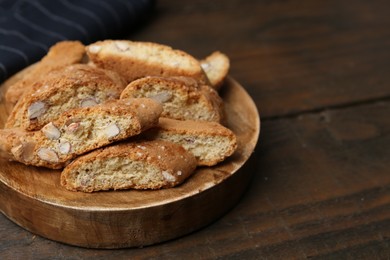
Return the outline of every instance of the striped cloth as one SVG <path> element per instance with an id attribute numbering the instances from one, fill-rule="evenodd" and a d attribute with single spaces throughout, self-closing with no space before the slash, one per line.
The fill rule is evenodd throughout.
<path id="1" fill-rule="evenodd" d="M 154 0 L 0 0 L 0 83 L 8 77 L 25 67 L 37 61 L 44 56 L 48 50 L 54 43 L 64 40 L 79 40 L 85 44 L 93 42 L 100 39 L 115 38 L 129 32 L 152 8 Z"/>

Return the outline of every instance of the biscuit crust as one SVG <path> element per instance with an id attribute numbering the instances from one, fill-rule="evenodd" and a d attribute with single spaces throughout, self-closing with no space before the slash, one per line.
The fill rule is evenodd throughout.
<path id="1" fill-rule="evenodd" d="M 182 76 L 191 77 L 202 83 L 208 83 L 207 76 L 200 65 L 199 61 L 184 51 L 174 49 L 165 45 L 149 42 L 140 42 L 124 40 L 106 40 L 96 42 L 86 47 L 88 57 L 96 66 L 115 71 L 125 78 L 128 83 L 136 79 L 148 76 L 162 76 L 166 77 L 173 76 Z"/>
<path id="2" fill-rule="evenodd" d="M 228 57 L 224 54 L 222 52 L 216 51 L 215 51 L 208 56 L 204 59 L 200 61 L 201 65 L 201 66 L 205 72 L 209 80 L 211 85 L 214 89 L 219 90 L 222 86 L 228 74 L 230 67 L 230 61 Z"/>
<path id="3" fill-rule="evenodd" d="M 143 134 L 146 138 L 154 140 L 167 140 L 182 145 L 187 150 L 191 152 L 197 158 L 198 166 L 213 166 L 231 156 L 237 148 L 237 140 L 235 135 L 232 131 L 218 123 L 214 122 L 205 122 L 188 120 L 183 121 L 160 117 L 158 125 Z"/>
<path id="4" fill-rule="evenodd" d="M 69 190 L 76 191 L 90 192 L 103 190 L 134 189 L 151 189 L 170 188 L 179 185 L 193 173 L 196 167 L 196 161 L 194 156 L 179 145 L 166 141 L 156 140 L 154 141 L 147 141 L 127 142 L 99 149 L 85 155 L 81 156 L 65 167 L 61 175 L 61 185 Z"/>
<path id="5" fill-rule="evenodd" d="M 125 82 L 114 72 L 93 67 L 83 64 L 75 64 L 56 69 L 47 74 L 46 77 L 34 83 L 22 98 L 16 104 L 10 114 L 5 125 L 6 128 L 10 128 L 19 127 L 25 130 L 37 130 L 49 122 L 56 119 L 60 114 L 70 109 L 100 104 L 108 100 L 118 99 L 125 86 Z M 36 111 L 36 105 L 39 109 L 39 105 L 43 107 L 41 111 Z"/>
<path id="6" fill-rule="evenodd" d="M 77 41 L 61 41 L 52 46 L 49 50 L 46 56 L 44 56 L 26 76 L 22 79 L 17 82 L 13 85 L 9 87 L 5 95 L 5 100 L 11 104 L 15 104 L 24 94 L 29 91 L 33 83 L 42 78 L 46 77 L 47 73 L 54 69 L 64 66 L 74 64 L 81 63 L 84 57 L 85 53 L 85 46 L 81 42 Z"/>
<path id="7" fill-rule="evenodd" d="M 68 111 L 64 113 L 57 119 L 44 126 L 41 130 L 35 131 L 25 131 L 17 128 L 0 130 L 0 148 L 4 154 L 8 155 L 9 159 L 18 161 L 27 165 L 40 166 L 56 169 L 62 168 L 73 159 L 79 155 L 98 148 L 139 134 L 157 124 L 162 110 L 161 104 L 150 99 L 130 99 L 126 100 L 118 100 L 91 107 L 79 108 Z"/>
<path id="8" fill-rule="evenodd" d="M 162 116 L 169 118 L 181 120 L 191 120 L 210 121 L 221 122 L 224 117 L 223 101 L 217 92 L 208 85 L 200 84 L 191 78 L 185 77 L 144 77 L 130 83 L 123 91 L 120 98 L 141 97 L 146 97 L 155 99 L 159 101 L 163 104 L 163 111 Z"/>

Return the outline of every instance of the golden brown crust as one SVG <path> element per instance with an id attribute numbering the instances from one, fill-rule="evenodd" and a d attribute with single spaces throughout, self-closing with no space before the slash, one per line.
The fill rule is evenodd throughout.
<path id="1" fill-rule="evenodd" d="M 29 90 L 29 89 L 34 82 L 40 79 L 45 77 L 48 72 L 54 69 L 67 65 L 79 63 L 81 62 L 85 54 L 85 46 L 81 42 L 77 41 L 62 41 L 52 46 L 46 56 L 42 58 L 42 60 L 36 64 L 32 71 L 25 76 L 25 77 L 14 84 L 15 85 L 10 86 L 5 95 L 6 102 L 13 104 L 15 104 L 24 93 Z"/>
<path id="2" fill-rule="evenodd" d="M 136 42 L 121 40 L 107 40 L 94 43 L 86 47 L 79 42 L 61 42 L 53 46 L 45 57 L 33 67 L 25 77 L 9 88 L 6 94 L 6 102 L 16 103 L 5 125 L 10 128 L 0 130 L 0 153 L 10 159 L 29 165 L 58 169 L 65 167 L 61 175 L 61 185 L 70 190 L 87 192 L 115 189 L 156 189 L 173 187 L 180 184 L 192 174 L 197 166 L 212 166 L 224 160 L 233 154 L 237 147 L 237 140 L 233 132 L 220 124 L 224 119 L 223 102 L 217 91 L 221 87 L 229 69 L 229 58 L 222 53 L 216 51 L 201 61 L 182 51 L 160 44 L 148 42 Z M 130 140 L 125 140 L 133 136 L 138 136 Z"/>
<path id="3" fill-rule="evenodd" d="M 114 189 L 151 189 L 168 188 L 173 187 L 181 183 L 191 175 L 196 167 L 196 161 L 194 157 L 181 146 L 170 142 L 157 141 L 149 141 L 127 142 L 110 146 L 99 149 L 79 157 L 66 167 L 64 169 L 61 175 L 61 185 L 69 190 L 89 192 Z M 113 169 L 111 163 L 114 159 L 117 163 Z M 129 167 L 130 164 L 138 165 L 133 168 Z M 110 178 L 115 175 L 117 178 Z"/>
<path id="4" fill-rule="evenodd" d="M 26 95 L 23 96 L 14 107 L 10 114 L 5 125 L 6 128 L 20 127 L 26 130 L 38 130 L 44 125 L 53 120 L 64 111 L 81 106 L 99 104 L 111 99 L 117 99 L 124 88 L 125 84 L 122 78 L 114 72 L 92 67 L 85 64 L 76 64 L 54 69 L 43 78 L 32 85 Z M 43 102 L 45 111 L 41 115 L 32 117 L 31 114 L 31 107 L 39 102 Z"/>
<path id="5" fill-rule="evenodd" d="M 97 42 L 87 46 L 87 53 L 90 59 L 96 66 L 116 71 L 125 78 L 128 83 L 136 79 L 148 76 L 182 76 L 191 77 L 204 84 L 209 83 L 207 78 L 203 70 L 200 65 L 199 61 L 190 55 L 180 50 L 175 50 L 168 46 L 160 44 L 148 42 L 139 42 L 120 40 L 107 40 Z"/>
<path id="6" fill-rule="evenodd" d="M 216 122 L 206 122 L 204 121 L 202 122 L 190 120 L 181 121 L 183 120 L 176 120 L 163 117 L 160 117 L 158 126 L 155 126 L 158 128 L 178 133 L 192 133 L 197 135 L 202 134 L 220 136 L 230 136 L 234 135 L 231 130 Z"/>
<path id="7" fill-rule="evenodd" d="M 224 116 L 223 101 L 216 91 L 207 85 L 200 84 L 191 78 L 185 77 L 145 77 L 131 82 L 123 91 L 120 98 L 139 97 L 147 97 L 156 99 L 163 103 L 163 111 L 162 116 L 180 120 L 196 120 L 222 122 Z"/>
<path id="8" fill-rule="evenodd" d="M 56 120 L 46 125 L 39 131 L 28 132 L 17 129 L 6 129 L 0 130 L 0 148 L 12 159 L 28 165 L 41 166 L 55 169 L 61 168 L 72 159 L 79 155 L 92 150 L 129 137 L 140 134 L 143 131 L 157 124 L 162 108 L 160 104 L 150 99 L 131 99 L 127 100 L 118 100 L 103 104 L 91 107 L 79 108 L 68 111 L 64 113 Z"/>
<path id="9" fill-rule="evenodd" d="M 194 154 L 198 161 L 198 165 L 203 166 L 212 166 L 224 160 L 233 154 L 237 147 L 237 143 L 235 134 L 227 128 L 216 122 L 196 121 L 187 120 L 185 121 L 176 120 L 160 117 L 158 126 L 157 126 L 144 133 L 143 136 L 152 140 L 168 140 L 180 144 L 186 149 Z"/>

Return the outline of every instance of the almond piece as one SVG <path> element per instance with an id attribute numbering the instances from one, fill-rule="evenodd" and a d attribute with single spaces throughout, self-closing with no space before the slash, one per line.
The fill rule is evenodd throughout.
<path id="1" fill-rule="evenodd" d="M 97 54 L 101 49 L 101 46 L 95 45 L 90 45 L 88 48 L 89 52 L 93 54 Z"/>
<path id="2" fill-rule="evenodd" d="M 80 125 L 80 123 L 78 122 L 75 122 L 71 123 L 67 126 L 66 131 L 69 133 L 74 133 L 79 129 Z"/>
<path id="3" fill-rule="evenodd" d="M 147 97 L 150 98 L 158 102 L 163 103 L 167 102 L 168 101 L 173 97 L 172 93 L 166 91 L 162 91 L 164 92 L 161 92 L 157 94 Z"/>
<path id="4" fill-rule="evenodd" d="M 58 146 L 59 150 L 61 154 L 68 154 L 70 152 L 71 148 L 71 144 L 68 142 L 62 142 L 64 143 L 60 143 Z"/>
<path id="5" fill-rule="evenodd" d="M 38 102 L 35 102 L 29 106 L 27 111 L 27 115 L 29 119 L 35 119 L 40 116 L 46 112 L 46 107 L 45 103 L 41 101 L 36 101 Z"/>
<path id="6" fill-rule="evenodd" d="M 201 64 L 200 64 L 203 70 L 208 71 L 209 70 L 211 66 L 210 63 L 205 61 L 206 62 L 201 62 Z"/>
<path id="7" fill-rule="evenodd" d="M 43 148 L 43 147 L 38 149 L 37 154 L 39 158 L 50 163 L 57 163 L 59 160 L 59 158 L 56 152 L 53 150 L 49 148 Z"/>
<path id="8" fill-rule="evenodd" d="M 80 101 L 80 107 L 89 107 L 94 106 L 98 104 L 96 100 L 93 98 L 87 98 Z"/>
<path id="9" fill-rule="evenodd" d="M 162 174 L 164 178 L 165 179 L 169 182 L 175 182 L 176 180 L 175 176 L 174 176 L 170 173 L 167 171 L 162 171 Z"/>
<path id="10" fill-rule="evenodd" d="M 61 135 L 61 133 L 57 127 L 51 122 L 47 124 L 41 129 L 41 130 L 48 139 L 55 140 L 59 139 Z"/>
<path id="11" fill-rule="evenodd" d="M 104 128 L 104 130 L 103 130 L 105 135 L 109 138 L 111 138 L 117 136 L 120 132 L 120 130 L 118 126 L 114 123 L 112 124 L 111 124 Z"/>
<path id="12" fill-rule="evenodd" d="M 124 52 L 130 49 L 130 47 L 127 43 L 123 42 L 115 42 L 115 45 L 118 50 L 122 52 Z"/>

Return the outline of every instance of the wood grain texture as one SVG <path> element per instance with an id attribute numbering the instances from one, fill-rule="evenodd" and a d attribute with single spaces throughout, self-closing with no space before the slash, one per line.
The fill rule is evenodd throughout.
<path id="1" fill-rule="evenodd" d="M 221 94 L 226 106 L 227 127 L 236 134 L 238 147 L 235 153 L 223 162 L 213 167 L 199 167 L 191 177 L 182 184 L 174 188 L 148 191 L 128 190 L 124 191 L 87 193 L 69 191 L 60 185 L 60 170 L 53 170 L 35 167 L 29 167 L 19 163 L 0 158 L 0 211 L 17 224 L 38 235 L 68 244 L 92 248 L 118 248 L 150 245 L 178 237 L 198 229 L 218 218 L 235 204 L 244 191 L 249 181 L 251 174 L 240 169 L 248 159 L 253 151 L 258 139 L 260 128 L 259 117 L 254 103 L 242 87 L 230 77 L 224 86 L 224 90 Z M 0 117 L 7 118 L 6 104 L 2 104 L 0 112 Z"/>
<path id="2" fill-rule="evenodd" d="M 268 1 L 250 0 L 210 1 L 206 0 L 192 1 L 181 4 L 170 1 L 157 1 L 156 13 L 148 26 L 129 38 L 139 40 L 159 41 L 187 51 L 200 59 L 215 50 L 225 52 L 231 59 L 231 75 L 244 85 L 257 104 L 263 118 L 294 114 L 304 111 L 311 111 L 346 104 L 364 102 L 390 96 L 390 80 L 387 69 L 390 65 L 389 36 L 390 19 L 388 13 L 389 5 L 386 0 L 364 1 L 365 0 L 329 1 Z"/>
<path id="3" fill-rule="evenodd" d="M 252 158 L 254 163 L 249 170 L 255 174 L 248 190 L 238 204 L 229 213 L 205 228 L 184 237 L 149 247 L 117 250 L 86 250 L 53 242 L 27 232 L 0 215 L 0 257 L 5 258 L 57 258 L 89 259 L 94 258 L 179 259 L 222 259 L 389 259 L 390 255 L 390 156 L 389 79 L 388 74 L 390 50 L 389 15 L 390 3 L 384 0 L 276 1 L 263 0 L 187 1 L 182 4 L 172 0 L 158 0 L 155 12 L 149 21 L 138 30 L 128 35 L 128 39 L 157 41 L 183 49 L 201 58 L 217 48 L 231 56 L 231 75 L 243 84 L 256 103 L 262 117 L 262 135 Z"/>

